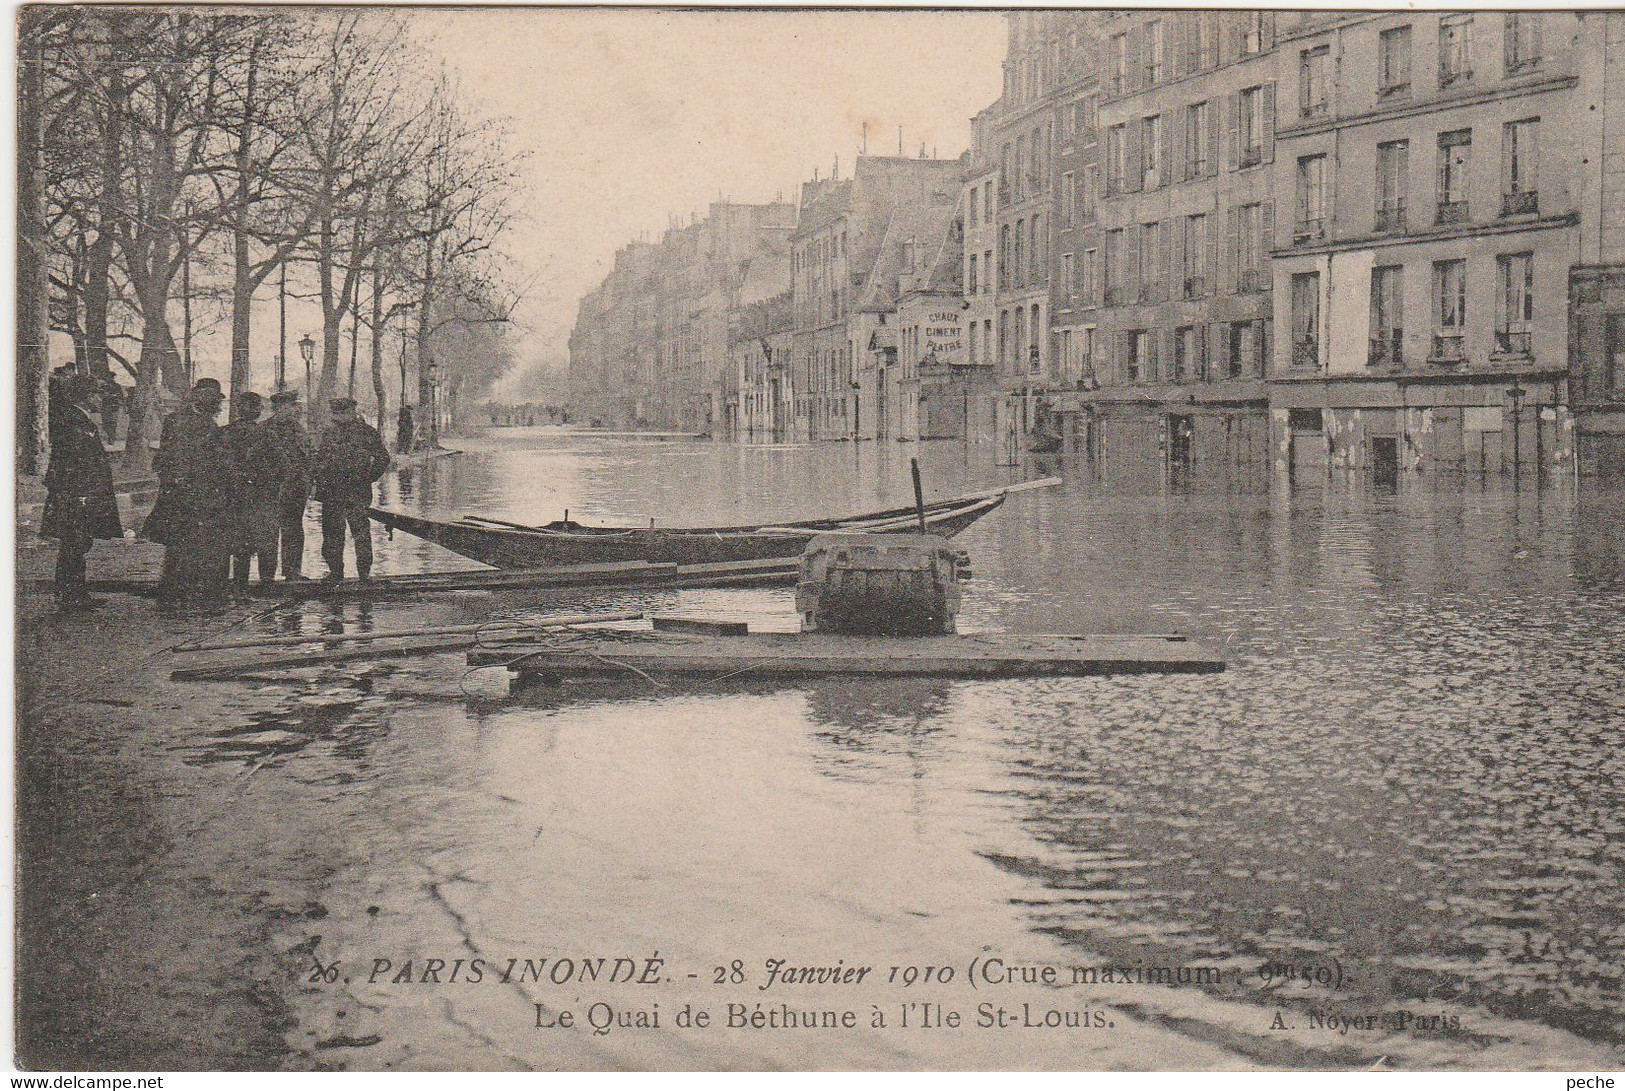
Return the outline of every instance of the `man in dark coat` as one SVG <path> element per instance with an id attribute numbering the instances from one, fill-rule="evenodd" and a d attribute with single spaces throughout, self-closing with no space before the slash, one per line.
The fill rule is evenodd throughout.
<path id="1" fill-rule="evenodd" d="M 354 539 L 357 574 L 362 581 L 369 578 L 372 565 L 372 548 L 369 509 L 373 498 L 372 484 L 386 472 L 392 458 L 378 431 L 355 416 L 356 402 L 343 396 L 332 401 L 329 426 L 323 434 L 315 465 L 316 498 L 321 502 L 322 556 L 329 569 L 326 581 L 342 580 L 346 525 Z"/>
<path id="2" fill-rule="evenodd" d="M 283 580 L 299 580 L 303 578 L 302 565 L 305 543 L 304 520 L 311 489 L 311 465 L 313 455 L 309 439 L 300 418 L 299 396 L 296 390 L 284 389 L 272 395 L 272 417 L 263 425 L 281 471 L 277 503 L 277 532 Z M 266 574 L 262 563 L 262 577 Z"/>
<path id="3" fill-rule="evenodd" d="M 411 452 L 414 436 L 415 426 L 412 412 L 409 406 L 402 404 L 399 409 L 397 420 L 397 448 L 403 455 Z"/>
<path id="4" fill-rule="evenodd" d="M 236 540 L 238 477 L 232 456 L 215 419 L 225 398 L 218 381 L 209 377 L 196 381 L 183 408 L 165 418 L 154 466 L 159 482 L 159 498 L 145 528 L 146 536 L 166 546 L 159 591 L 160 602 L 166 606 L 190 601 L 209 606 L 223 599 L 229 559 Z"/>
<path id="5" fill-rule="evenodd" d="M 55 593 L 60 610 L 69 611 L 92 609 L 101 604 L 86 591 L 86 556 L 95 539 L 121 539 L 123 531 L 114 493 L 110 461 L 101 440 L 99 429 L 87 411 L 96 396 L 96 387 L 88 379 L 64 378 L 60 385 L 53 384 L 49 427 L 50 459 L 45 478 L 47 496 L 40 534 L 58 540 Z"/>
<path id="6" fill-rule="evenodd" d="M 267 583 L 274 578 L 277 561 L 278 510 L 283 473 L 279 461 L 279 452 L 266 424 L 258 423 L 264 404 L 258 393 L 244 392 L 236 398 L 234 421 L 222 428 L 222 436 L 232 454 L 239 480 L 238 509 L 238 536 L 232 559 L 232 579 L 238 586 L 245 587 L 249 584 L 251 559 L 258 557 L 260 582 Z"/>

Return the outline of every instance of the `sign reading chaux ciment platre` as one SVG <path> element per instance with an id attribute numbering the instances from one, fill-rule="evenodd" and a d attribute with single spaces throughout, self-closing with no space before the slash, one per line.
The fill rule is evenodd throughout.
<path id="1" fill-rule="evenodd" d="M 16 1059 L 33 1069 L 1457 1069 L 1615 1071 L 1625 1056 L 1625 123 L 1625 14 L 1587 11 L 829 11 L 57 7 L 18 13 Z"/>

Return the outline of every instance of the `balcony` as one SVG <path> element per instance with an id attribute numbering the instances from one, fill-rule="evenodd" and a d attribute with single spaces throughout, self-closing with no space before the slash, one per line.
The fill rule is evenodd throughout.
<path id="1" fill-rule="evenodd" d="M 1402 350 L 1403 334 L 1401 329 L 1396 328 L 1369 339 L 1368 367 L 1396 367 L 1402 364 L 1403 355 Z"/>
<path id="2" fill-rule="evenodd" d="M 1463 334 L 1444 334 L 1436 333 L 1433 337 L 1430 361 L 1437 363 L 1461 363 L 1465 358 Z"/>
<path id="3" fill-rule="evenodd" d="M 1291 363 L 1294 368 L 1312 370 L 1318 368 L 1319 358 L 1319 346 L 1318 339 L 1314 337 L 1301 337 L 1294 339 L 1292 346 L 1292 354 Z"/>
<path id="4" fill-rule="evenodd" d="M 1527 359 L 1532 358 L 1532 334 L 1527 331 L 1518 331 L 1496 330 L 1494 355 Z"/>
<path id="5" fill-rule="evenodd" d="M 1375 223 L 1375 229 L 1376 233 L 1390 234 L 1405 233 L 1407 229 L 1406 208 L 1403 202 L 1392 205 L 1377 208 Z"/>
<path id="6" fill-rule="evenodd" d="M 1183 279 L 1183 298 L 1187 300 L 1197 299 L 1207 294 L 1206 277 L 1199 276 L 1189 276 Z"/>
<path id="7" fill-rule="evenodd" d="M 1325 238 L 1325 223 L 1324 218 L 1309 218 L 1296 223 L 1293 230 L 1293 240 L 1294 244 L 1316 241 Z"/>
<path id="8" fill-rule="evenodd" d="M 1464 224 L 1470 221 L 1468 205 L 1466 201 L 1441 201 L 1437 207 L 1435 221 L 1436 225 Z"/>
<path id="9" fill-rule="evenodd" d="M 1519 192 L 1503 194 L 1502 203 L 1502 216 L 1538 215 L 1538 191 L 1531 190 Z"/>

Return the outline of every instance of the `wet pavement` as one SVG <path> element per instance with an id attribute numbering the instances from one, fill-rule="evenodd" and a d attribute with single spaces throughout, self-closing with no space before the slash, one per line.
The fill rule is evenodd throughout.
<path id="1" fill-rule="evenodd" d="M 586 609 L 678 609 L 794 628 L 791 590 L 442 595 L 424 604 L 252 606 L 211 618 L 159 622 L 144 601 L 115 597 L 108 620 L 60 619 L 24 602 L 22 777 L 24 1051 L 74 1067 L 507 1068 L 593 1067 L 1620 1067 L 1625 967 L 1625 495 L 1459 482 L 1433 493 L 1105 494 L 1070 473 L 1065 488 L 1019 494 L 956 540 L 975 560 L 962 629 L 1193 633 L 1231 659 L 1223 676 L 1013 681 L 599 682 L 508 693 L 503 675 L 446 655 L 187 685 L 164 680 L 186 636 L 402 628 Z M 907 502 L 909 454 L 920 453 L 929 497 L 1010 481 L 984 453 L 945 444 L 759 448 L 504 429 L 468 440 L 469 452 L 386 478 L 380 502 L 430 514 L 688 525 L 775 521 Z M 781 998 L 758 987 L 769 961 L 956 968 L 930 985 L 807 986 L 782 997 L 796 1007 L 888 1014 L 887 1028 L 783 1031 L 672 1026 L 684 1004 L 717 1012 Z M 1216 980 L 993 992 L 969 985 L 971 959 L 1017 964 L 1212 969 Z M 984 1002 L 1077 1012 L 1083 1027 L 939 1030 L 897 1027 L 900 1005 L 925 1000 L 973 1020 Z M 651 957 L 665 966 L 659 987 L 501 976 L 510 959 Z M 470 566 L 408 536 L 378 536 L 380 573 Z M 118 542 L 92 554 L 93 575 L 151 564 L 152 547 Z M 423 981 L 427 961 L 486 960 L 483 981 Z M 581 1027 L 600 1003 L 631 1022 L 658 1003 L 662 1029 Z M 24 577 L 49 559 L 25 548 Z M 537 1026 L 570 1010 L 577 1027 Z"/>

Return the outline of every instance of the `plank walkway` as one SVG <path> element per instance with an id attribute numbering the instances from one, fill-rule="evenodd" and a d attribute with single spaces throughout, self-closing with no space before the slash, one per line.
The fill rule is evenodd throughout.
<path id="1" fill-rule="evenodd" d="M 473 666 L 506 666 L 521 679 L 648 672 L 705 676 L 917 675 L 959 677 L 1089 676 L 1140 673 L 1213 673 L 1225 670 L 1226 662 L 1213 651 L 1178 635 L 978 634 L 917 637 L 871 637 L 824 634 L 765 633 L 736 636 L 662 632 L 585 632 L 554 640 L 528 640 L 470 650 L 466 660 Z"/>

